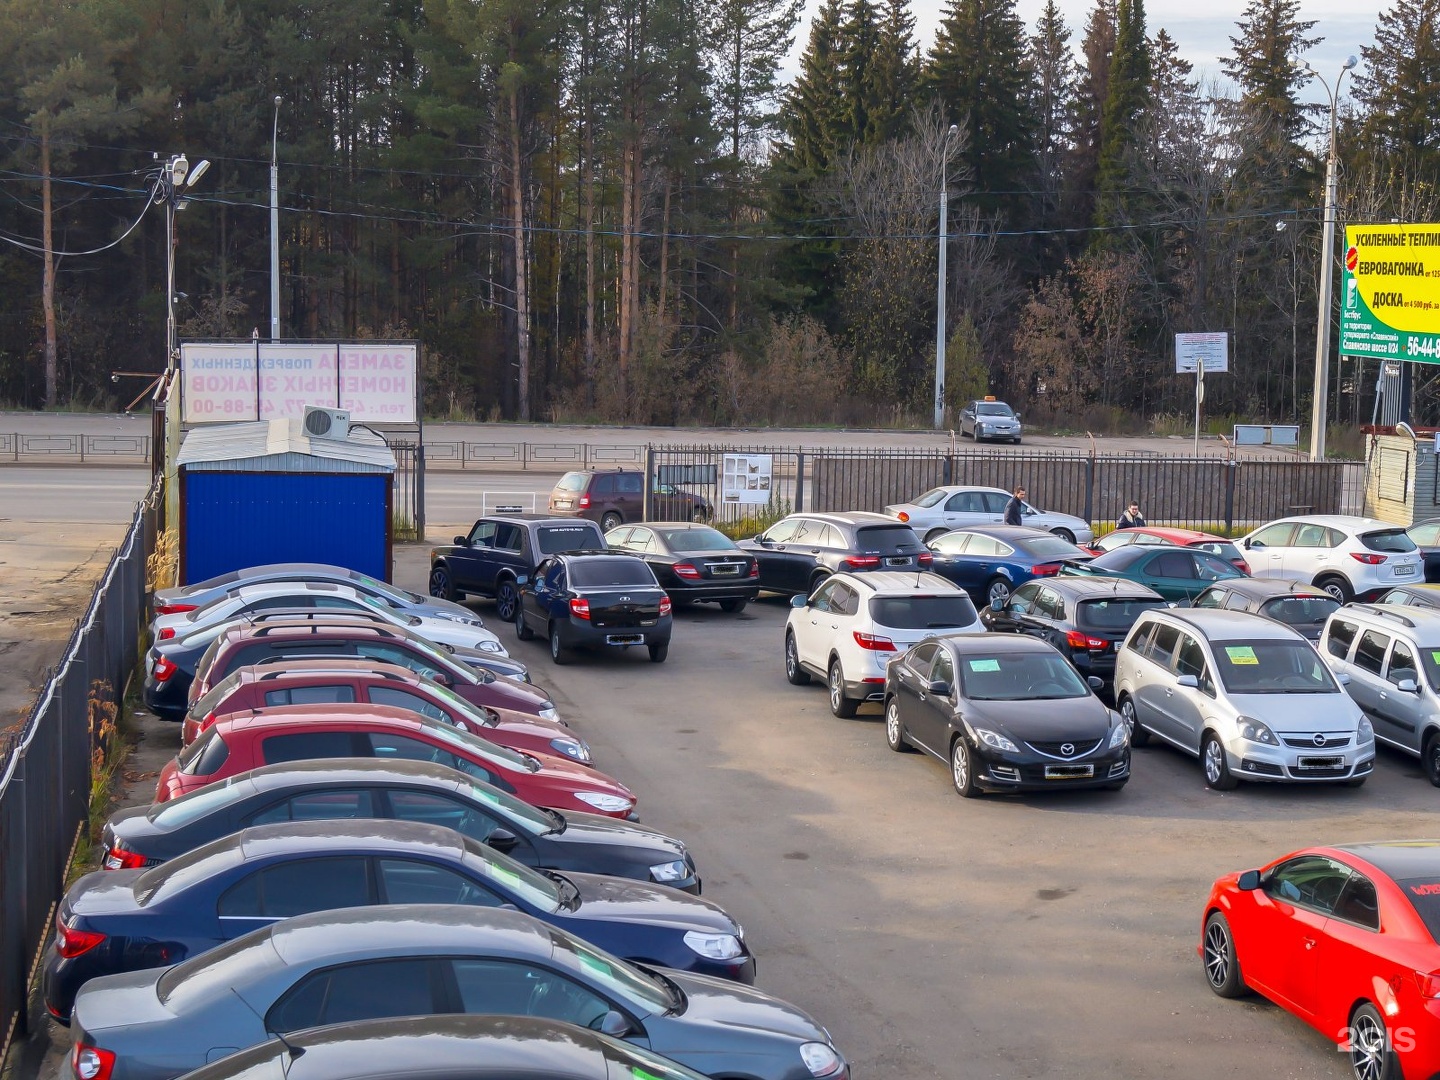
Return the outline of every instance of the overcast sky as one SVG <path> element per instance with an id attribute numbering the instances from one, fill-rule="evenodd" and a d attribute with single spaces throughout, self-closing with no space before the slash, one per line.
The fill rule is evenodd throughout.
<path id="1" fill-rule="evenodd" d="M 1151 0 L 1146 3 L 1147 32 L 1152 36 L 1163 26 L 1178 43 L 1182 56 L 1194 64 L 1196 77 L 1222 77 L 1219 57 L 1231 51 L 1230 36 L 1236 33 L 1236 22 L 1246 7 L 1245 0 Z M 1378 0 L 1303 0 L 1301 11 L 1304 18 L 1317 20 L 1312 33 L 1325 38 L 1308 57 L 1331 84 L 1347 55 L 1358 55 L 1361 46 L 1372 43 L 1378 12 L 1387 5 Z M 929 50 L 946 0 L 910 0 L 916 23 L 916 34 L 924 52 Z M 1059 0 L 1059 7 L 1072 34 L 1071 47 L 1077 55 L 1093 0 Z M 810 17 L 820 6 L 820 0 L 807 0 L 807 9 L 784 74 L 788 82 L 798 68 L 798 58 L 808 39 Z M 1028 29 L 1032 31 L 1045 0 L 1018 0 L 1018 10 Z M 1315 85 L 1310 100 L 1325 100 L 1324 91 Z M 1208 12 L 1202 17 L 1195 14 L 1197 6 Z"/>

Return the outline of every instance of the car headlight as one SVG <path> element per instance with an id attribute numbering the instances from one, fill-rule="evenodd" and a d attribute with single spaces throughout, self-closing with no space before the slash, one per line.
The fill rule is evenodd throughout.
<path id="1" fill-rule="evenodd" d="M 556 738 L 552 740 L 549 745 L 556 753 L 579 762 L 588 764 L 591 760 L 591 753 L 589 747 L 585 744 L 576 740 Z"/>
<path id="2" fill-rule="evenodd" d="M 823 1077 L 837 1073 L 842 1067 L 843 1063 L 837 1052 L 826 1043 L 808 1042 L 800 1045 L 800 1054 L 803 1062 L 812 1076 Z"/>
<path id="3" fill-rule="evenodd" d="M 485 624 L 479 616 L 462 614 L 458 612 L 442 611 L 437 611 L 433 613 L 437 618 L 479 628 L 483 628 Z"/>
<path id="4" fill-rule="evenodd" d="M 1357 726 L 1357 734 L 1356 739 L 1357 743 L 1362 743 L 1374 741 L 1374 731 L 1373 726 L 1368 717 L 1362 714 L 1359 722 Z"/>
<path id="5" fill-rule="evenodd" d="M 631 800 L 607 793 L 590 791 L 574 792 L 574 798 L 603 812 L 614 813 L 631 809 L 635 803 Z"/>
<path id="6" fill-rule="evenodd" d="M 497 640 L 490 640 L 481 640 L 478 644 L 478 650 L 501 655 L 507 655 L 504 649 Z"/>
<path id="7" fill-rule="evenodd" d="M 1128 726 L 1124 721 L 1118 719 L 1113 729 L 1108 744 L 1108 749 L 1116 749 L 1128 743 L 1129 739 L 1129 730 Z"/>
<path id="8" fill-rule="evenodd" d="M 704 957 L 717 960 L 728 960 L 738 958 L 745 953 L 738 937 L 732 934 L 689 931 L 683 937 L 684 942 L 691 950 Z"/>
<path id="9" fill-rule="evenodd" d="M 559 722 L 558 710 L 551 704 L 540 709 L 537 715 L 541 718 L 550 721 Z"/>
<path id="10" fill-rule="evenodd" d="M 1278 746 L 1278 740 L 1269 727 L 1261 722 L 1252 718 L 1242 716 L 1237 718 L 1237 729 L 1241 738 L 1248 741 L 1262 744 Z"/>
<path id="11" fill-rule="evenodd" d="M 996 732 L 981 728 L 974 729 L 976 737 L 984 744 L 994 749 L 1018 754 L 1018 748 L 1014 742 Z"/>
<path id="12" fill-rule="evenodd" d="M 650 866 L 649 870 L 652 880 L 658 883 L 664 883 L 682 880 L 689 876 L 689 869 L 684 859 L 679 859 L 674 861 Z"/>

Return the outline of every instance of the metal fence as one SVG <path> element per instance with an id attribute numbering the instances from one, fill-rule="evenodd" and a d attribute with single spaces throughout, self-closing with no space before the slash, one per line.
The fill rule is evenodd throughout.
<path id="1" fill-rule="evenodd" d="M 129 673 L 137 667 L 145 606 L 147 558 L 156 543 L 158 484 L 140 503 L 126 537 L 109 564 L 85 614 L 76 625 L 59 665 L 51 672 L 24 724 L 0 735 L 0 849 L 4 859 L 0 882 L 0 1070 L 16 1038 L 27 1033 L 28 991 L 75 847 L 87 825 L 92 762 L 105 751 L 105 719 L 118 709 Z"/>
<path id="2" fill-rule="evenodd" d="M 1031 504 L 1098 523 L 1115 520 L 1131 499 L 1138 500 L 1150 524 L 1230 529 L 1295 514 L 1362 513 L 1364 501 L 1364 462 L 1284 460 L 1235 460 L 1228 457 L 1169 458 L 1157 456 L 875 450 L 713 446 L 650 447 L 645 461 L 650 485 L 672 481 L 710 500 L 721 520 L 735 519 L 754 509 L 724 504 L 720 487 L 724 453 L 770 454 L 772 463 L 771 511 L 880 511 L 884 505 L 911 500 L 933 486 L 958 485 L 1003 488 L 1026 487 Z"/>

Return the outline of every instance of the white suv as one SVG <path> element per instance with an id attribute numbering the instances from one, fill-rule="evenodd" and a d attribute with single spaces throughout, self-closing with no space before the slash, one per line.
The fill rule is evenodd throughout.
<path id="1" fill-rule="evenodd" d="M 1280 519 L 1255 530 L 1238 541 L 1253 576 L 1302 579 L 1327 591 L 1343 604 L 1356 599 L 1367 600 L 1394 586 L 1424 581 L 1423 559 L 1416 545 L 1403 528 L 1379 520 L 1353 516 L 1319 515 Z"/>
<path id="2" fill-rule="evenodd" d="M 985 632 L 969 595 L 946 579 L 932 573 L 878 571 L 861 574 L 838 573 L 825 580 L 809 597 L 794 596 L 785 632 L 785 668 L 788 681 L 795 685 L 809 684 L 813 675 L 828 682 L 831 711 L 840 718 L 853 717 L 862 701 L 882 702 L 888 661 L 930 635 L 960 632 Z"/>

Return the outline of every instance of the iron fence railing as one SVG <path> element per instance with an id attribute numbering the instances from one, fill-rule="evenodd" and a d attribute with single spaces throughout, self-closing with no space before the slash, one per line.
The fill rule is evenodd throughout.
<path id="1" fill-rule="evenodd" d="M 60 662 L 49 675 L 24 723 L 0 735 L 0 852 L 4 852 L 0 882 L 0 1073 L 16 1038 L 27 1033 L 28 991 L 58 901 L 64 890 L 67 869 L 88 820 L 92 763 L 106 752 L 108 730 L 123 698 L 127 677 L 137 666 L 145 607 L 147 558 L 156 544 L 158 484 L 139 505 L 124 540 L 112 558 L 84 616 L 77 622 Z"/>

